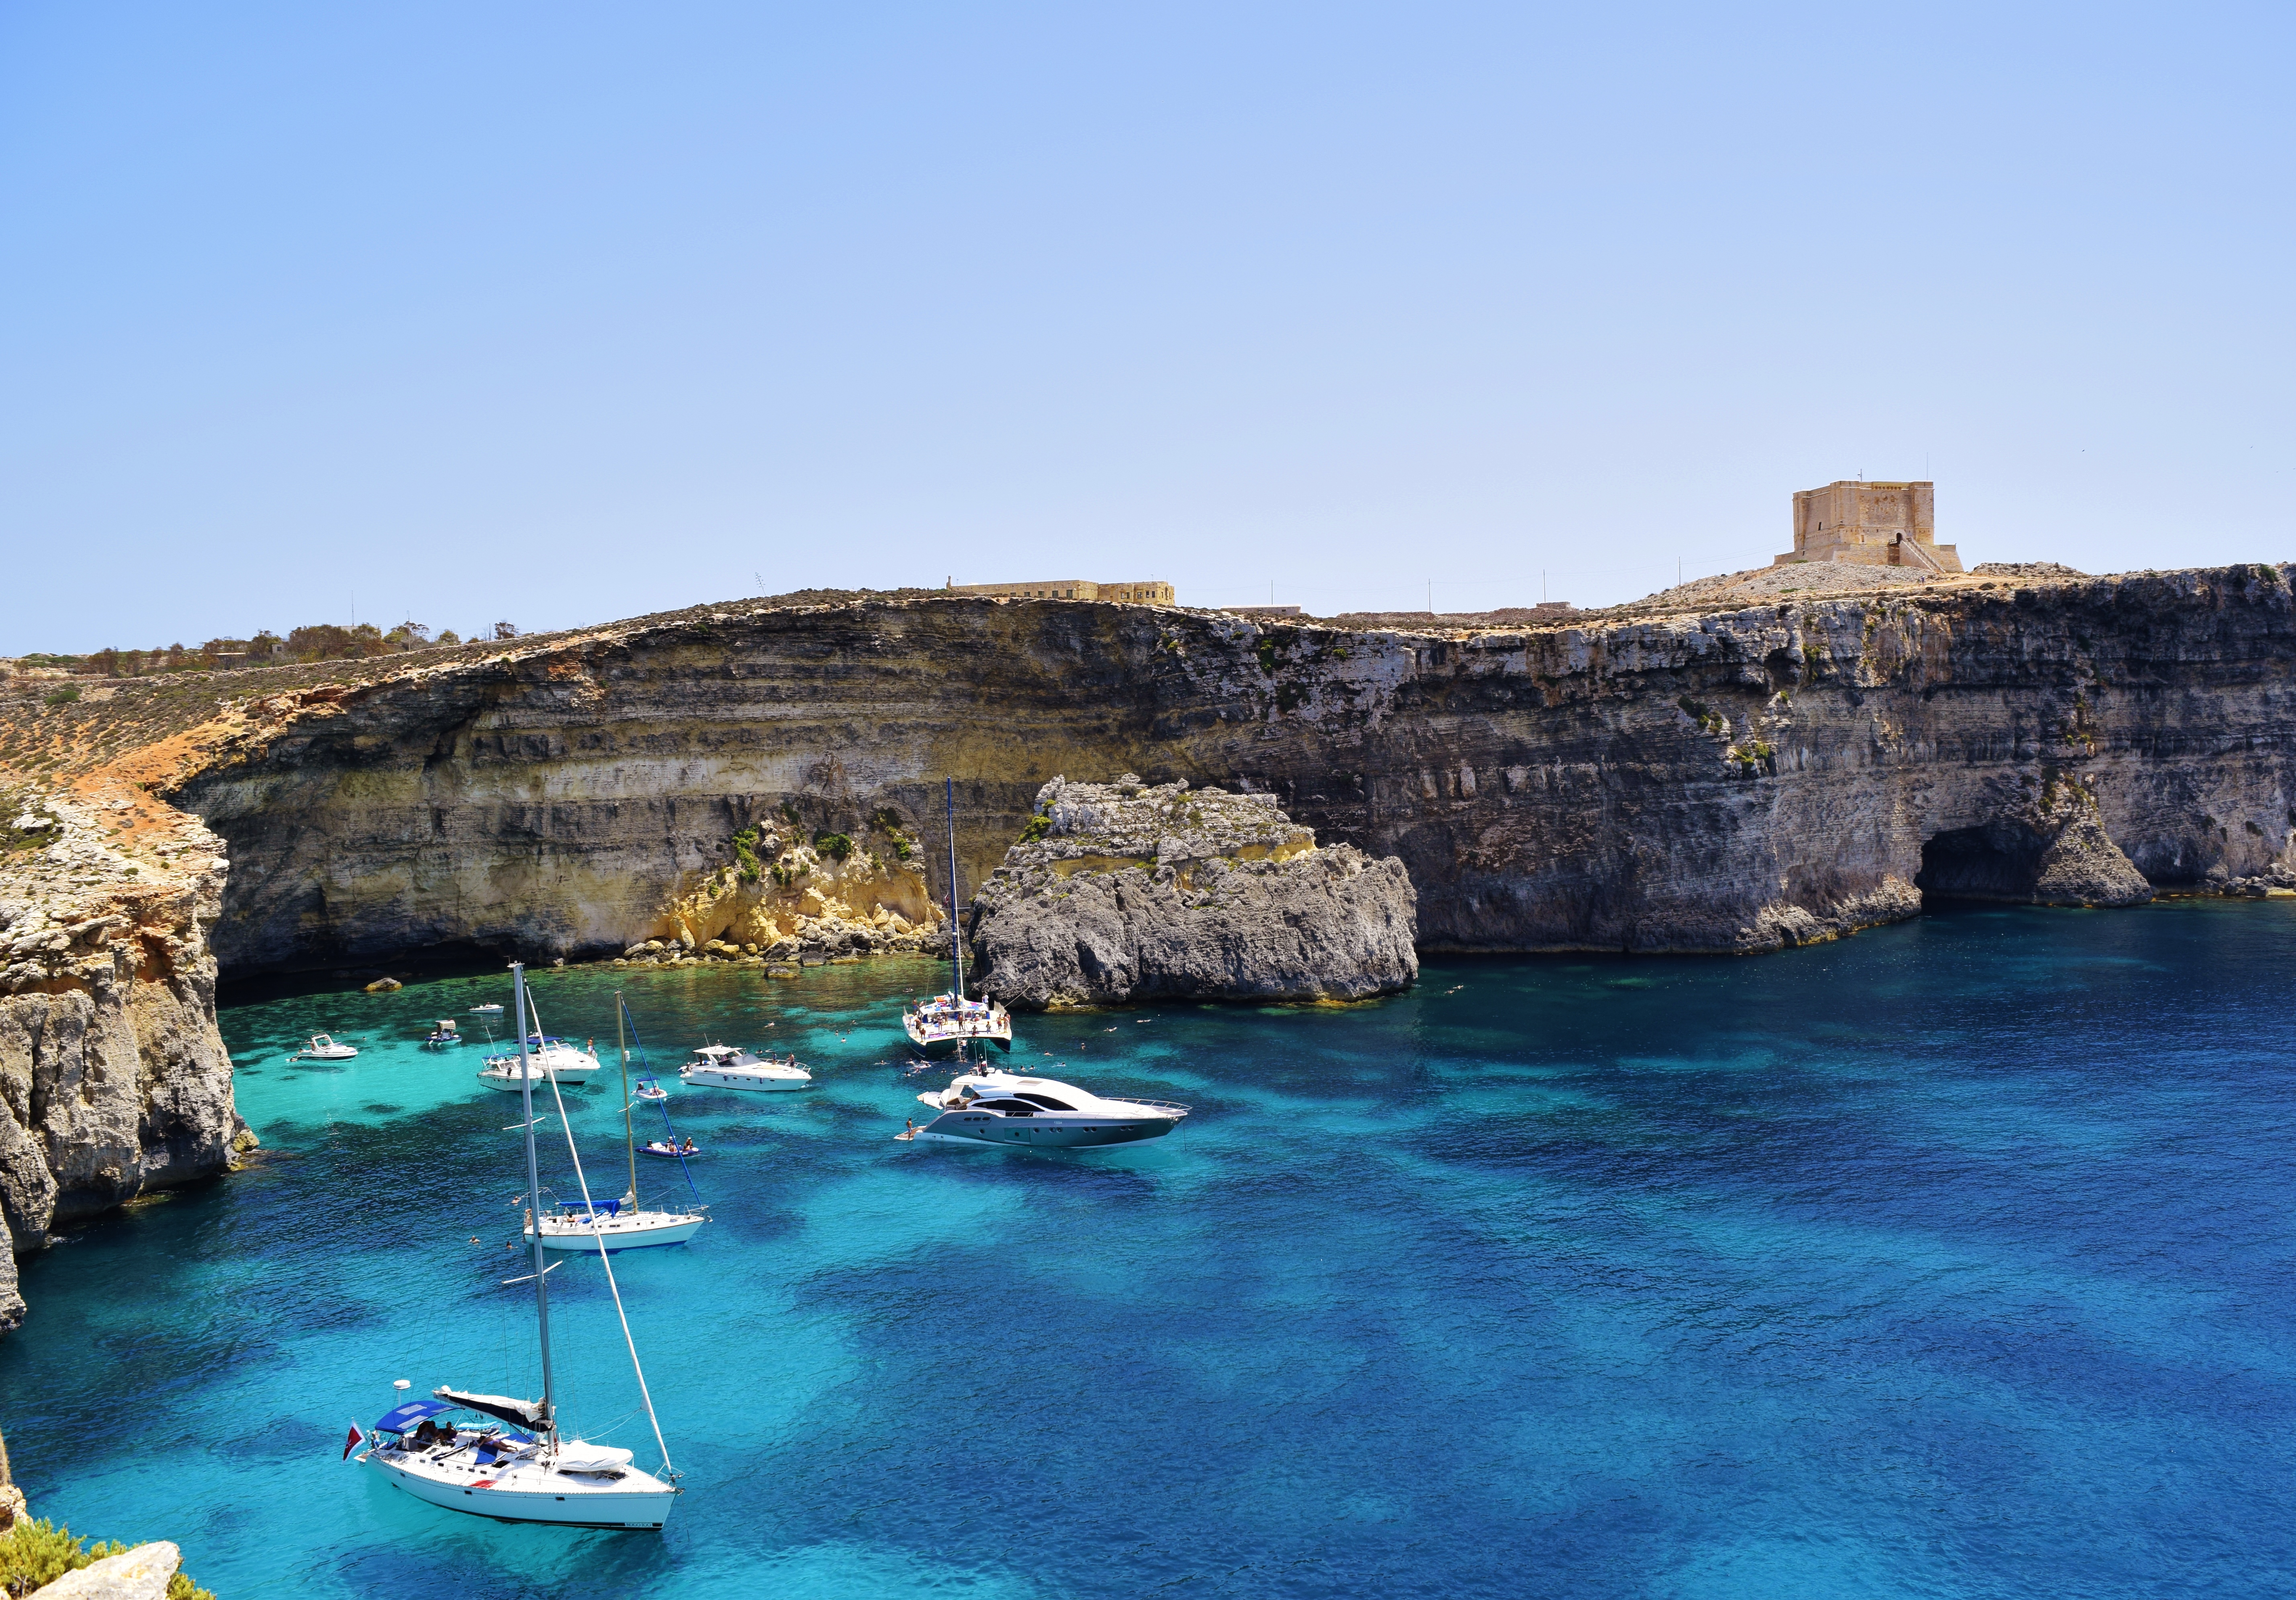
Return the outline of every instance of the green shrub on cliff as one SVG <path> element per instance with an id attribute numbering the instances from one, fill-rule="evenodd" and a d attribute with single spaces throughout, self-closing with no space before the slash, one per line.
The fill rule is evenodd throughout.
<path id="1" fill-rule="evenodd" d="M 92 1547 L 46 1520 L 18 1522 L 5 1535 L 0 1535 L 0 1589 L 12 1598 L 28 1596 L 71 1571 L 86 1567 L 96 1561 L 127 1551 L 131 1546 L 100 1541 Z M 215 1596 L 179 1571 L 169 1579 L 167 1600 L 215 1600 Z"/>
<path id="2" fill-rule="evenodd" d="M 816 835 L 814 841 L 815 848 L 821 855 L 841 864 L 852 854 L 855 847 L 852 839 L 841 833 L 825 833 Z"/>
<path id="3" fill-rule="evenodd" d="M 914 841 L 901 827 L 899 816 L 890 808 L 881 808 L 872 819 L 872 825 L 890 842 L 897 858 L 903 861 L 910 860 Z"/>
<path id="4" fill-rule="evenodd" d="M 736 832 L 733 836 L 732 846 L 740 867 L 740 876 L 746 883 L 756 884 L 760 881 L 763 867 L 754 849 L 761 831 L 754 825 Z"/>
<path id="5" fill-rule="evenodd" d="M 1029 819 L 1019 839 L 1020 843 L 1031 843 L 1042 839 L 1049 832 L 1052 823 L 1048 810 L 1038 812 Z"/>
<path id="6" fill-rule="evenodd" d="M 58 707 L 79 702 L 82 692 L 76 686 L 66 686 L 56 690 L 45 696 L 44 703 L 50 707 Z"/>

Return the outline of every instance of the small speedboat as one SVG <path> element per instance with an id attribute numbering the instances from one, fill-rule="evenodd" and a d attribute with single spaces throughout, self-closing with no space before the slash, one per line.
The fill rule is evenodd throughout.
<path id="1" fill-rule="evenodd" d="M 747 1050 L 723 1045 L 707 1045 L 695 1048 L 692 1060 L 680 1069 L 680 1079 L 687 1085 L 758 1091 L 802 1089 L 812 1085 L 812 1074 L 799 1064 L 793 1054 L 779 1060 L 761 1057 Z"/>
<path id="2" fill-rule="evenodd" d="M 559 1038 L 537 1036 L 528 1041 L 529 1058 L 533 1063 L 536 1081 L 549 1079 L 563 1084 L 584 1083 L 603 1069 L 594 1053 Z M 489 1057 L 478 1075 L 481 1081 L 498 1089 L 519 1092 L 523 1086 L 520 1055 L 516 1053 Z"/>
<path id="3" fill-rule="evenodd" d="M 458 1030 L 456 1023 L 453 1019 L 439 1019 L 435 1030 L 423 1038 L 423 1046 L 430 1048 L 442 1048 L 457 1046 L 466 1042 Z"/>
<path id="4" fill-rule="evenodd" d="M 643 1210 L 626 1206 L 622 1200 L 603 1200 L 586 1206 L 578 1202 L 564 1202 L 558 1212 L 543 1216 L 541 1244 L 548 1251 L 595 1253 L 602 1241 L 609 1253 L 628 1249 L 681 1243 L 691 1238 L 707 1218 L 700 1212 Z M 534 1233 L 530 1221 L 523 1230 L 523 1236 L 531 1242 Z"/>
<path id="5" fill-rule="evenodd" d="M 488 1003 L 471 1007 L 471 1015 L 501 1015 L 504 1009 L 500 1004 Z"/>
<path id="6" fill-rule="evenodd" d="M 635 1098 L 650 1102 L 663 1102 L 669 1097 L 668 1091 L 662 1087 L 656 1079 L 651 1077 L 644 1077 L 637 1079 L 632 1092 Z"/>
<path id="7" fill-rule="evenodd" d="M 354 1058 L 359 1054 L 356 1046 L 335 1041 L 329 1035 L 322 1034 L 312 1037 L 301 1049 L 286 1058 L 290 1061 L 305 1059 L 321 1061 L 341 1061 Z"/>
<path id="8" fill-rule="evenodd" d="M 1036 1148 L 1077 1149 L 1117 1145 L 1160 1137 L 1173 1130 L 1188 1113 L 1188 1106 L 1173 1102 L 1104 1098 L 1064 1082 L 988 1069 L 955 1078 L 946 1090 L 921 1095 L 917 1098 L 938 1113 L 932 1121 L 894 1136 L 898 1140 L 987 1144 Z"/>
<path id="9" fill-rule="evenodd" d="M 677 1159 L 697 1155 L 701 1150 L 689 1136 L 679 1145 L 665 1140 L 652 1140 L 639 1144 L 636 1148 L 638 1154 L 666 1159 Z"/>

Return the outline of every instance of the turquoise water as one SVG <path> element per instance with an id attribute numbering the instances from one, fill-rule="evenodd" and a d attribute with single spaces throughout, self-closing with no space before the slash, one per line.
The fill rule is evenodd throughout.
<path id="1" fill-rule="evenodd" d="M 231 1005 L 224 1018 L 263 1164 L 86 1227 L 24 1268 L 32 1318 L 0 1345 L 0 1416 L 36 1509 L 92 1536 L 174 1538 L 219 1594 L 576 1596 L 2285 1596 L 2296 1575 L 2296 1347 L 2290 1337 L 2296 1060 L 2286 1026 L 2296 904 L 2188 902 L 2121 913 L 1967 911 L 1763 959 L 1432 962 L 1409 997 L 1351 1010 L 1204 1007 L 1024 1020 L 1016 1056 L 1093 1086 L 1191 1101 L 1198 1113 L 1161 1145 L 1073 1156 L 893 1144 L 928 1076 L 906 1071 L 896 1002 L 938 974 L 914 962 L 826 968 L 791 982 L 694 970 L 620 980 L 663 1065 L 705 1035 L 797 1049 L 821 1078 L 803 1096 L 679 1091 L 671 1104 L 715 1218 L 690 1246 L 616 1258 L 686 1496 L 660 1537 L 508 1528 L 424 1508 L 337 1457 L 347 1428 L 387 1408 L 393 1378 L 533 1392 L 530 1291 L 514 1287 L 515 1099 L 472 1086 L 480 1053 L 416 1050 L 428 1022 L 504 991 L 499 976 Z M 553 1274 L 559 1367 L 573 1423 L 652 1455 L 595 1262 Z M 538 975 L 552 1030 L 611 1038 L 610 972 Z M 572 1112 L 596 1190 L 619 1192 L 619 1097 L 601 1083 Z M 280 1057 L 320 1029 L 361 1044 L 356 1063 L 290 1067 Z"/>

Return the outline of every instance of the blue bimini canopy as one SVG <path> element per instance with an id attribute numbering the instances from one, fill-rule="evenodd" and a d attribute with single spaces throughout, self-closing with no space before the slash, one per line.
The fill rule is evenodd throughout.
<path id="1" fill-rule="evenodd" d="M 375 1424 L 374 1432 L 403 1432 L 413 1427 L 420 1421 L 456 1408 L 452 1405 L 434 1399 L 424 1399 L 406 1403 L 391 1410 Z"/>

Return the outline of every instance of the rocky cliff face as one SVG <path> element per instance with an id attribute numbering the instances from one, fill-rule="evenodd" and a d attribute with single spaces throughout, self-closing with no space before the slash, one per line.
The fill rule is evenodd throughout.
<path id="1" fill-rule="evenodd" d="M 12 1253 L 44 1246 L 54 1223 L 112 1207 L 146 1190 L 219 1173 L 251 1141 L 234 1109 L 229 1059 L 216 1025 L 216 966 L 204 936 L 221 911 L 226 873 L 213 837 L 193 819 L 123 794 L 33 797 L 11 792 L 0 832 L 0 1209 L 13 1251 L 0 1260 L 0 1327 L 13 1327 L 23 1313 Z"/>
<path id="2" fill-rule="evenodd" d="M 889 827 L 918 844 L 905 877 L 846 909 L 924 923 L 941 898 L 938 778 L 956 775 L 966 883 L 985 878 L 1055 774 L 1102 779 L 1125 772 L 1268 793 L 1322 840 L 1402 858 L 1418 891 L 1422 948 L 1759 951 L 1913 913 L 1925 874 L 1939 890 L 2053 897 L 2063 882 L 2009 833 L 2054 828 L 2036 808 L 2043 791 L 2090 797 L 2089 852 L 2116 848 L 2152 886 L 2204 886 L 2284 863 L 2296 820 L 2290 675 L 2296 630 L 2286 572 L 2267 567 L 1986 587 L 1977 580 L 1747 608 L 1582 616 L 1546 628 L 1431 635 L 1255 624 L 1222 614 L 1081 602 L 916 599 L 813 606 L 729 605 L 529 642 L 345 687 L 282 693 L 161 788 L 226 840 L 234 862 L 215 941 L 227 972 L 317 965 L 457 943 L 552 956 L 608 954 L 693 924 L 679 910 L 735 864 L 743 829 L 848 835 L 883 860 Z M 2127 898 L 2098 878 L 2074 897 Z"/>
<path id="3" fill-rule="evenodd" d="M 1057 777 L 1037 794 L 1035 817 L 974 898 L 972 943 L 984 993 L 1015 1007 L 1043 1009 L 1163 998 L 1354 999 L 1406 988 L 1416 978 L 1414 893 L 1399 860 L 1374 861 L 1348 845 L 1318 849 L 1313 833 L 1287 818 L 1270 796 L 1190 790 L 1185 780 L 1152 787 L 1128 773 L 1112 784 L 1072 784 Z"/>

